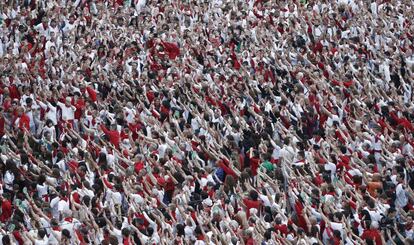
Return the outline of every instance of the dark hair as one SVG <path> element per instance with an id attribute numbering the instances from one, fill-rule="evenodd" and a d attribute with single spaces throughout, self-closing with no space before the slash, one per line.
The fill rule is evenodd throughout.
<path id="1" fill-rule="evenodd" d="M 369 207 L 370 208 L 375 208 L 375 202 L 371 197 L 367 202 L 367 204 Z"/>
<path id="2" fill-rule="evenodd" d="M 154 229 L 152 227 L 148 227 L 147 230 L 147 234 L 148 236 L 152 236 L 154 232 Z"/>
<path id="3" fill-rule="evenodd" d="M 127 228 L 123 228 L 122 231 L 122 235 L 126 237 L 128 237 L 130 234 L 130 230 Z"/>
<path id="4" fill-rule="evenodd" d="M 9 235 L 6 235 L 2 237 L 2 243 L 3 245 L 7 245 L 11 244 L 11 241 Z"/>
<path id="5" fill-rule="evenodd" d="M 107 163 L 107 157 L 106 153 L 102 152 L 100 154 L 99 152 L 98 164 L 101 165 L 106 165 Z"/>
<path id="6" fill-rule="evenodd" d="M 70 239 L 71 238 L 71 234 L 70 234 L 69 230 L 65 229 L 62 230 L 62 235 Z"/>
<path id="7" fill-rule="evenodd" d="M 38 179 L 38 184 L 42 185 L 46 180 L 46 177 L 44 175 L 40 175 Z"/>
<path id="8" fill-rule="evenodd" d="M 43 239 L 47 234 L 45 229 L 39 229 L 38 232 L 39 237 Z"/>
<path id="9" fill-rule="evenodd" d="M 343 217 L 343 213 L 341 212 L 337 212 L 336 211 L 335 216 L 338 220 L 341 220 Z"/>
<path id="10" fill-rule="evenodd" d="M 184 227 L 185 226 L 181 224 L 177 224 L 176 227 L 177 232 L 177 236 L 184 236 L 185 234 Z"/>
<path id="11" fill-rule="evenodd" d="M 265 231 L 264 235 L 264 239 L 266 240 L 270 240 L 271 239 L 271 235 L 272 229 L 269 229 Z"/>
<path id="12" fill-rule="evenodd" d="M 24 152 L 21 152 L 20 155 L 20 160 L 21 164 L 27 164 L 29 163 L 29 159 L 28 155 Z"/>
<path id="13" fill-rule="evenodd" d="M 259 197 L 257 192 L 255 190 L 251 190 L 249 193 L 250 200 L 251 199 L 256 201 L 258 198 Z"/>
<path id="14" fill-rule="evenodd" d="M 341 237 L 341 232 L 338 230 L 334 230 L 333 233 L 335 237 L 342 240 Z"/>

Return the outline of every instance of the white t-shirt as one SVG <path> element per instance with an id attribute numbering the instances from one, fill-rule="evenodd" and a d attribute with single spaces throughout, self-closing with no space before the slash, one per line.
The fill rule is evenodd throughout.
<path id="1" fill-rule="evenodd" d="M 39 196 L 41 199 L 43 196 L 48 194 L 48 188 L 47 184 L 43 183 L 45 184 L 41 185 L 37 184 L 36 188 Z"/>
<path id="2" fill-rule="evenodd" d="M 335 164 L 331 162 L 327 162 L 324 166 L 324 169 L 331 172 L 331 178 L 333 179 L 336 173 L 336 166 Z"/>
<path id="3" fill-rule="evenodd" d="M 49 30 L 48 26 L 45 28 L 44 29 L 43 23 L 41 23 L 37 25 L 33 28 L 37 31 L 42 35 L 46 37 L 49 37 L 49 33 L 48 28 Z"/>
<path id="4" fill-rule="evenodd" d="M 365 210 L 367 210 L 370 215 L 372 221 L 380 222 L 381 218 L 382 218 L 381 213 L 379 210 L 370 210 L 366 208 Z"/>
<path id="5" fill-rule="evenodd" d="M 59 212 L 63 212 L 69 210 L 70 210 L 69 204 L 68 202 L 64 200 L 60 200 L 57 205 L 58 206 L 58 210 Z"/>
<path id="6" fill-rule="evenodd" d="M 161 144 L 158 148 L 159 156 L 160 158 L 164 158 L 165 153 L 168 147 L 169 146 L 165 143 L 166 144 Z"/>
<path id="7" fill-rule="evenodd" d="M 62 120 L 66 121 L 73 120 L 74 120 L 74 114 L 76 110 L 77 109 L 73 106 L 71 106 L 67 107 L 66 104 L 59 102 L 57 103 L 60 108 L 61 108 Z"/>
<path id="8" fill-rule="evenodd" d="M 10 171 L 6 171 L 5 175 L 3 179 L 3 180 L 5 184 L 5 189 L 9 190 L 13 190 L 13 184 L 14 178 L 15 178 L 13 173 Z"/>
<path id="9" fill-rule="evenodd" d="M 128 122 L 126 123 L 132 123 L 134 122 L 135 114 L 136 116 L 136 111 L 134 109 L 130 109 L 126 107 L 124 109 L 126 114 L 126 118 L 124 119 Z"/>
<path id="10" fill-rule="evenodd" d="M 52 199 L 50 203 L 50 207 L 52 208 L 52 214 L 54 218 L 59 218 L 58 215 L 59 217 L 58 207 L 58 203 L 60 199 L 59 197 L 56 197 Z"/>
<path id="11" fill-rule="evenodd" d="M 61 160 L 55 164 L 59 167 L 59 168 L 62 173 L 64 173 L 67 169 L 66 164 L 63 158 L 62 160 Z"/>
<path id="12" fill-rule="evenodd" d="M 120 192 L 114 191 L 108 189 L 107 192 L 107 196 L 109 204 L 109 205 L 113 206 L 117 205 L 121 205 L 122 203 L 122 196 Z"/>
<path id="13" fill-rule="evenodd" d="M 185 236 L 186 239 L 193 240 L 194 238 L 194 231 L 196 227 L 195 225 L 191 226 L 185 226 L 184 230 Z"/>
<path id="14" fill-rule="evenodd" d="M 39 105 L 45 110 L 46 110 L 45 118 L 48 119 L 50 119 L 52 121 L 53 125 L 57 125 L 57 108 L 53 106 L 53 105 L 48 102 L 49 103 L 45 104 L 41 102 L 39 102 Z"/>
<path id="15" fill-rule="evenodd" d="M 341 235 L 342 238 L 344 234 L 344 228 L 342 223 L 332 222 L 330 222 L 330 228 L 331 226 L 332 230 L 335 230 L 340 231 Z M 323 233 L 323 237 L 324 241 L 327 241 L 329 238 L 326 228 L 325 231 Z"/>
<path id="16" fill-rule="evenodd" d="M 49 240 L 47 236 L 46 236 L 42 239 L 35 239 L 35 241 L 34 245 L 46 245 L 48 244 L 48 240 Z"/>
<path id="17" fill-rule="evenodd" d="M 397 185 L 396 190 L 396 199 L 395 203 L 397 207 L 401 208 L 405 207 L 408 203 L 408 199 L 407 197 L 406 190 L 404 188 L 402 183 L 401 183 Z"/>
<path id="18" fill-rule="evenodd" d="M 75 229 L 78 229 L 80 227 L 81 223 L 76 219 L 72 219 L 72 221 L 70 221 L 64 220 L 61 225 L 61 229 L 67 229 L 70 233 L 72 238 L 73 237 L 75 236 Z"/>

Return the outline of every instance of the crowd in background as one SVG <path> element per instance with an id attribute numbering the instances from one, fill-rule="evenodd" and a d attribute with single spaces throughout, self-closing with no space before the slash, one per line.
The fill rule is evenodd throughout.
<path id="1" fill-rule="evenodd" d="M 414 2 L 409 0 L 198 0 L 3 0 L 0 6 L 0 244 L 198 244 L 270 245 L 283 244 L 373 244 L 377 245 L 414 244 L 414 123 L 413 85 L 414 73 Z"/>

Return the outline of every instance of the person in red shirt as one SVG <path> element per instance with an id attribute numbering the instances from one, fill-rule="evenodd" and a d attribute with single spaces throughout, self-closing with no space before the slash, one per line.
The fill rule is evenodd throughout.
<path id="1" fill-rule="evenodd" d="M 364 221 L 366 229 L 365 231 L 364 229 L 363 235 L 362 233 L 361 239 L 375 241 L 375 244 L 378 245 L 382 245 L 381 234 L 378 230 L 379 229 L 372 228 L 371 221 L 372 220 L 366 220 Z"/>
<path id="2" fill-rule="evenodd" d="M 76 92 L 74 98 L 74 105 L 76 108 L 75 115 L 75 119 L 79 121 L 82 115 L 84 110 L 85 110 L 86 104 L 83 98 L 81 97 L 79 92 Z"/>
<path id="3" fill-rule="evenodd" d="M 282 223 L 282 221 L 280 217 L 278 217 L 275 219 L 275 223 L 274 228 L 275 230 L 280 232 L 281 234 L 286 235 L 288 234 L 288 229 L 287 225 Z"/>
<path id="4" fill-rule="evenodd" d="M 243 199 L 243 203 L 246 207 L 246 214 L 248 219 L 250 216 L 250 209 L 256 209 L 259 211 L 260 211 L 261 203 L 258 199 L 258 194 L 255 190 L 251 190 L 249 193 L 249 197 Z"/>
<path id="5" fill-rule="evenodd" d="M 109 139 L 109 142 L 113 144 L 116 148 L 119 148 L 119 144 L 121 139 L 120 134 L 116 129 L 116 125 L 111 125 L 111 128 L 109 129 L 106 128 L 105 125 L 102 124 L 101 127 L 102 130 Z"/>
<path id="6" fill-rule="evenodd" d="M 15 122 L 17 127 L 21 130 L 23 131 L 27 130 L 28 132 L 30 129 L 30 118 L 24 113 L 24 109 L 23 107 L 19 107 L 17 110 L 17 118 Z"/>
<path id="7" fill-rule="evenodd" d="M 5 223 L 9 220 L 12 215 L 12 205 L 9 199 L 11 199 L 10 198 L 9 194 L 5 193 L 4 195 L 3 193 L 3 198 L 0 198 L 1 208 L 0 222 Z"/>
<path id="8" fill-rule="evenodd" d="M 257 174 L 257 170 L 260 163 L 260 158 L 258 156 L 257 152 L 251 148 L 248 153 L 248 156 L 250 168 L 252 171 L 253 176 L 256 176 Z"/>
<path id="9" fill-rule="evenodd" d="M 251 245 L 255 244 L 254 241 L 252 232 L 249 230 L 245 230 L 244 232 L 244 236 L 245 244 L 247 245 Z"/>

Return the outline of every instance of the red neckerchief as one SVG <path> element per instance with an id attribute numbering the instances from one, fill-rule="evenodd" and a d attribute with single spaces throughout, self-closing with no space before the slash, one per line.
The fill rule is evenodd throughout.
<path id="1" fill-rule="evenodd" d="M 130 242 L 130 238 L 129 237 L 127 238 L 123 238 L 123 245 L 130 245 L 131 243 Z"/>
<path id="2" fill-rule="evenodd" d="M 65 220 L 63 221 L 66 221 L 70 223 L 74 222 L 73 221 L 73 218 L 71 217 L 67 217 L 63 219 Z"/>
<path id="3" fill-rule="evenodd" d="M 77 230 L 76 228 L 75 233 L 78 238 L 80 242 L 80 245 L 86 245 L 86 244 L 82 235 L 78 229 Z"/>

